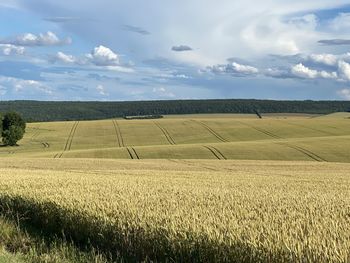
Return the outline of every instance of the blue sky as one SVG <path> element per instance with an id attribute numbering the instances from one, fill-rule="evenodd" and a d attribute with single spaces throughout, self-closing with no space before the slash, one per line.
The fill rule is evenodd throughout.
<path id="1" fill-rule="evenodd" d="M 242 98 L 297 100 L 311 99 L 320 100 L 350 100 L 350 7 L 348 0 L 269 0 L 265 1 L 255 0 L 238 1 L 234 0 L 181 0 L 175 1 L 153 0 L 146 1 L 136 0 L 0 0 L 0 100 L 28 99 L 43 100 L 139 100 L 172 99 Z"/>

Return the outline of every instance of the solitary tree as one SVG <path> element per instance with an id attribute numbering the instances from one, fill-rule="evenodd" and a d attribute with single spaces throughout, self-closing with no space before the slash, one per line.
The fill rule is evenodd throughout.
<path id="1" fill-rule="evenodd" d="M 18 113 L 14 112 L 10 112 L 5 114 L 3 119 L 2 122 L 2 138 L 3 142 L 5 145 L 14 146 L 16 145 L 18 141 L 22 139 L 25 132 L 26 124 L 23 118 Z"/>
<path id="2" fill-rule="evenodd" d="M 24 120 L 21 116 L 21 115 L 16 112 L 9 112 L 5 114 L 2 122 L 4 131 L 9 129 L 12 126 L 17 126 L 25 130 L 26 126 L 26 122 Z"/>
<path id="3" fill-rule="evenodd" d="M 2 121 L 3 119 L 1 113 L 0 114 L 0 136 L 2 133 Z"/>
<path id="4" fill-rule="evenodd" d="M 6 130 L 4 130 L 2 134 L 3 138 L 3 143 L 6 145 L 10 146 L 14 146 L 16 145 L 18 141 L 22 139 L 24 134 L 24 130 L 21 127 L 12 125 L 14 126 L 10 126 L 10 128 Z"/>

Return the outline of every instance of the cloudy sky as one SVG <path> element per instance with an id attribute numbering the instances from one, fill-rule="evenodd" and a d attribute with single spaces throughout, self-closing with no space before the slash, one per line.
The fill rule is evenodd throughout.
<path id="1" fill-rule="evenodd" d="M 233 98 L 350 100 L 350 0 L 222 0 L 218 1 L 210 0 L 69 0 L 0 0 L 0 100 L 26 99 L 47 100 L 127 100 Z"/>

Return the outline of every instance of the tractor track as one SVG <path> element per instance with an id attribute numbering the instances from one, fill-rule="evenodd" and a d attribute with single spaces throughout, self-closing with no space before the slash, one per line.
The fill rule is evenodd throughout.
<path id="1" fill-rule="evenodd" d="M 61 153 L 57 153 L 54 157 L 55 158 L 61 158 L 66 151 L 70 151 L 72 144 L 75 133 L 79 124 L 79 121 L 76 121 L 73 125 L 67 138 L 65 146 L 62 152 Z"/>
<path id="2" fill-rule="evenodd" d="M 227 159 L 216 147 L 210 146 L 202 146 L 205 148 L 209 150 L 217 159 L 222 160 L 227 160 Z"/>
<path id="3" fill-rule="evenodd" d="M 290 148 L 300 152 L 301 153 L 316 161 L 321 162 L 328 162 L 325 159 L 313 152 L 302 147 L 286 142 L 276 142 L 276 144 L 282 145 Z M 263 129 L 240 122 L 242 124 L 252 128 L 258 131 L 275 139 L 282 140 L 286 139 Z"/>
<path id="4" fill-rule="evenodd" d="M 119 125 L 117 121 L 118 120 L 112 120 L 115 130 L 117 136 L 118 146 L 121 147 L 125 147 L 125 145 L 121 132 Z"/>
<path id="5" fill-rule="evenodd" d="M 155 122 L 154 123 L 162 132 L 166 138 L 170 145 L 176 145 L 175 141 L 174 140 L 166 129 L 159 124 L 160 123 Z"/>
<path id="6" fill-rule="evenodd" d="M 126 147 L 126 148 L 131 159 L 140 159 L 140 158 L 136 151 L 133 147 Z"/>
<path id="7" fill-rule="evenodd" d="M 38 140 L 37 139 L 37 138 L 40 134 L 40 125 L 34 128 L 35 132 L 33 134 L 30 139 L 31 142 L 36 143 L 40 143 L 42 144 L 44 148 L 49 148 L 50 146 L 50 144 L 46 142 L 42 142 Z"/>
<path id="8" fill-rule="evenodd" d="M 222 142 L 230 142 L 224 138 L 210 127 L 208 125 L 201 121 L 193 120 L 192 121 L 199 124 L 212 134 L 212 135 Z"/>

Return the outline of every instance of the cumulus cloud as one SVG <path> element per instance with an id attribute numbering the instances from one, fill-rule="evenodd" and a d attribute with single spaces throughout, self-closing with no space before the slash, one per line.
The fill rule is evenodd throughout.
<path id="1" fill-rule="evenodd" d="M 343 90 L 340 90 L 336 93 L 342 98 L 348 100 L 350 100 L 350 89 L 341 89 Z"/>
<path id="2" fill-rule="evenodd" d="M 55 46 L 71 44 L 71 40 L 72 39 L 68 38 L 62 40 L 57 37 L 57 35 L 50 31 L 48 31 L 48 32 L 37 35 L 30 33 L 26 33 L 18 36 L 13 39 L 4 39 L 0 40 L 1 45 L 2 44 L 9 44 L 19 46 Z"/>
<path id="3" fill-rule="evenodd" d="M 339 76 L 340 74 L 341 79 L 346 81 L 350 81 L 350 64 L 344 61 L 339 61 L 338 66 Z"/>
<path id="4" fill-rule="evenodd" d="M 244 65 L 233 62 L 234 63 L 225 64 L 221 64 L 213 66 L 206 68 L 211 72 L 217 74 L 223 74 L 242 75 L 255 75 L 259 73 L 259 70 L 256 68 L 248 65 Z"/>
<path id="5" fill-rule="evenodd" d="M 72 64 L 80 66 L 93 66 L 105 69 L 111 71 L 119 72 L 124 73 L 133 73 L 134 71 L 132 67 L 128 64 L 122 64 L 120 61 L 120 57 L 117 53 L 113 52 L 110 48 L 100 45 L 100 46 L 94 48 L 90 53 L 83 56 L 75 56 L 61 52 L 59 52 L 54 56 L 49 58 L 48 61 L 52 63 L 57 63 Z"/>
<path id="6" fill-rule="evenodd" d="M 120 64 L 119 55 L 113 52 L 110 48 L 101 45 L 99 46 L 94 48 L 92 52 L 86 56 L 90 61 L 92 63 L 98 66 L 116 66 Z"/>
<path id="7" fill-rule="evenodd" d="M 345 33 L 346 32 L 350 32 L 349 30 L 350 26 L 350 13 L 346 13 L 342 12 L 343 13 L 339 13 L 339 15 L 331 21 L 330 26 L 330 27 L 333 31 Z"/>
<path id="8" fill-rule="evenodd" d="M 32 89 L 48 94 L 52 94 L 52 89 L 46 85 L 38 81 L 32 80 L 26 80 L 10 77 L 0 76 L 0 85 L 7 90 L 11 90 L 15 92 L 20 92 L 30 90 L 34 90 Z"/>
<path id="9" fill-rule="evenodd" d="M 57 52 L 56 56 L 53 58 L 53 62 L 61 62 L 69 64 L 70 63 L 76 63 L 77 61 L 77 60 L 73 55 L 69 55 L 62 52 Z"/>
<path id="10" fill-rule="evenodd" d="M 311 60 L 313 62 L 323 64 L 330 66 L 332 66 L 337 65 L 338 59 L 339 58 L 335 55 L 331 54 L 312 54 L 309 56 L 309 60 Z"/>
<path id="11" fill-rule="evenodd" d="M 1 53 L 6 56 L 15 55 L 23 55 L 25 52 L 25 48 L 21 46 L 18 46 L 10 44 L 0 44 L 0 53 Z"/>
<path id="12" fill-rule="evenodd" d="M 140 27 L 128 25 L 123 25 L 122 28 L 123 30 L 131 32 L 136 33 L 143 35 L 148 35 L 152 34 L 148 31 Z"/>
<path id="13" fill-rule="evenodd" d="M 184 45 L 181 45 L 177 46 L 173 46 L 171 50 L 177 52 L 191 51 L 193 50 L 190 46 Z"/>
<path id="14" fill-rule="evenodd" d="M 298 64 L 292 67 L 291 72 L 294 76 L 301 78 L 315 79 L 316 78 L 332 79 L 336 79 L 338 75 L 337 74 L 336 72 L 319 71 L 317 70 L 311 69 L 305 66 L 301 63 Z"/>

